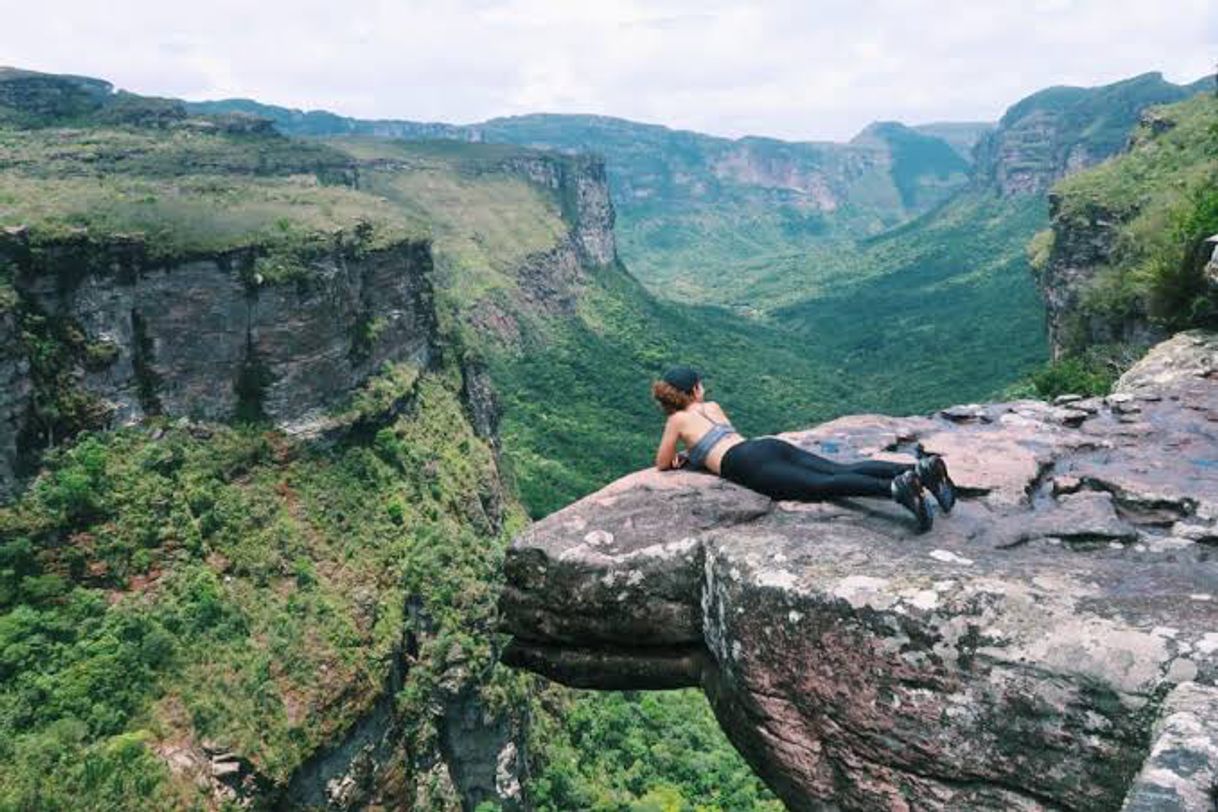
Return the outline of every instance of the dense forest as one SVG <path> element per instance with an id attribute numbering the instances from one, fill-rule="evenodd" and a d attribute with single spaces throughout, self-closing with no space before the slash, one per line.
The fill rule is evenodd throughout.
<path id="1" fill-rule="evenodd" d="M 228 102 L 200 106 L 115 92 L 97 80 L 0 71 L 0 371 L 13 382 L 2 399 L 14 494 L 0 509 L 0 809 L 213 808 L 224 803 L 303 804 L 319 759 L 369 719 L 384 717 L 382 763 L 360 797 L 389 807 L 497 809 L 499 802 L 453 743 L 461 737 L 519 746 L 522 789 L 539 810 L 777 810 L 781 806 L 728 745 L 702 696 L 688 692 L 590 694 L 564 689 L 496 665 L 495 597 L 504 547 L 534 519 L 649 463 L 661 422 L 646 385 L 674 360 L 694 364 L 745 434 L 775 433 L 861 410 L 913 413 L 985 398 L 1104 391 L 1148 335 L 1218 321 L 1218 307 L 1196 259 L 1203 239 L 1218 231 L 1218 102 L 1209 89 L 1142 78 L 1099 89 L 1055 89 L 1015 104 L 999 124 L 946 129 L 877 124 L 846 145 L 717 139 L 610 119 L 544 116 L 485 122 L 475 143 L 468 130 L 401 126 L 386 139 L 347 120 Z M 428 280 L 416 301 L 427 345 L 395 358 L 395 314 L 374 309 L 385 290 L 359 293 L 332 356 L 363 378 L 340 397 L 321 397 L 299 422 L 278 419 L 278 386 L 303 385 L 255 352 L 256 336 L 240 319 L 240 359 L 206 359 L 231 408 L 221 416 L 172 411 L 175 367 L 148 311 L 118 295 L 149 280 L 211 273 L 247 314 L 269 302 L 338 299 L 351 279 L 406 256 Z M 1042 293 L 1055 268 L 1071 267 L 1070 236 L 1103 219 L 1112 248 L 1080 291 L 1061 356 L 1049 364 Z M 1030 116 L 1057 121 L 1053 144 L 1021 155 L 1000 147 Z M 203 776 L 220 753 L 232 756 L 234 780 L 221 797 Z M 1065 154 L 1089 154 L 1091 168 L 1065 176 Z M 469 706 L 483 723 L 473 735 L 455 722 Z"/>

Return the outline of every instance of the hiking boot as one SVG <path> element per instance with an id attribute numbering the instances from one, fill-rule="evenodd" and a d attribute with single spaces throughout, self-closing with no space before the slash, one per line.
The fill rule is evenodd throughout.
<path id="1" fill-rule="evenodd" d="M 893 479 L 891 487 L 893 499 L 913 513 L 916 519 L 919 533 L 925 532 L 931 528 L 933 523 L 933 516 L 916 472 L 912 471 L 906 471 Z"/>
<path id="2" fill-rule="evenodd" d="M 920 457 L 917 461 L 916 472 L 923 486 L 933 494 L 940 507 L 945 514 L 950 512 L 954 506 L 956 499 L 955 486 L 948 473 L 946 464 L 941 456 L 932 454 Z"/>

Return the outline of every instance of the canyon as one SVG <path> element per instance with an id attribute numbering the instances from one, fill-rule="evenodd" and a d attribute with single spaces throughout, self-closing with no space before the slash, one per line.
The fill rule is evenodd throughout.
<path id="1" fill-rule="evenodd" d="M 515 538 L 505 563 L 507 583 L 500 601 L 503 628 L 514 635 L 504 661 L 573 686 L 604 689 L 701 687 L 729 737 L 789 809 L 858 809 L 1208 809 L 1215 775 L 1189 766 L 1213 751 L 1218 733 L 1212 722 L 1218 672 L 1218 574 L 1210 546 L 1218 540 L 1218 336 L 1193 331 L 1161 344 L 1127 373 L 1108 397 L 961 405 L 925 417 L 849 416 L 783 437 L 801 447 L 842 460 L 872 457 L 906 459 L 914 442 L 944 456 L 963 496 L 950 516 L 939 516 L 931 532 L 916 536 L 901 508 L 887 501 L 862 499 L 816 503 L 776 502 L 711 475 L 679 471 L 634 473 L 546 518 Z M 1156 737 L 1171 737 L 1178 713 L 1193 714 L 1189 737 L 1168 756 Z"/>

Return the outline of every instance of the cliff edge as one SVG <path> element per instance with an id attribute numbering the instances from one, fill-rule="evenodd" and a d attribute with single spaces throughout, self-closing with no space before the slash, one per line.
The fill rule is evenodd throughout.
<path id="1" fill-rule="evenodd" d="M 790 809 L 1196 809 L 1208 808 L 1214 778 L 1205 767 L 1218 736 L 1213 710 L 1218 660 L 1218 566 L 1210 556 L 1218 528 L 1218 335 L 1189 331 L 1158 346 L 1104 398 L 959 406 L 924 417 L 849 416 L 785 437 L 803 447 L 838 459 L 907 453 L 915 441 L 946 457 L 964 497 L 927 535 L 916 536 L 903 509 L 884 500 L 779 503 L 712 476 L 689 472 L 638 471 L 550 516 L 516 537 L 505 563 L 507 583 L 500 601 L 503 626 L 515 636 L 503 659 L 569 685 L 604 689 L 698 686 L 705 691 L 728 737 Z"/>

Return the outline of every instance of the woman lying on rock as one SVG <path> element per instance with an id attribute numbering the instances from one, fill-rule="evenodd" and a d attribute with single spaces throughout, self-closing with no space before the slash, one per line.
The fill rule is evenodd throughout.
<path id="1" fill-rule="evenodd" d="M 930 490 L 944 512 L 951 512 L 955 499 L 954 487 L 941 456 L 921 454 L 916 463 L 901 463 L 873 460 L 843 464 L 811 453 L 777 437 L 743 438 L 731 425 L 725 413 L 716 403 L 704 401 L 704 391 L 698 372 L 688 367 L 675 367 L 652 385 L 653 395 L 668 416 L 655 461 L 660 470 L 683 467 L 704 468 L 724 478 L 775 499 L 809 501 L 848 496 L 888 496 L 914 513 L 920 533 L 930 529 L 934 520 L 923 489 Z M 687 454 L 677 453 L 678 440 L 689 450 Z"/>

